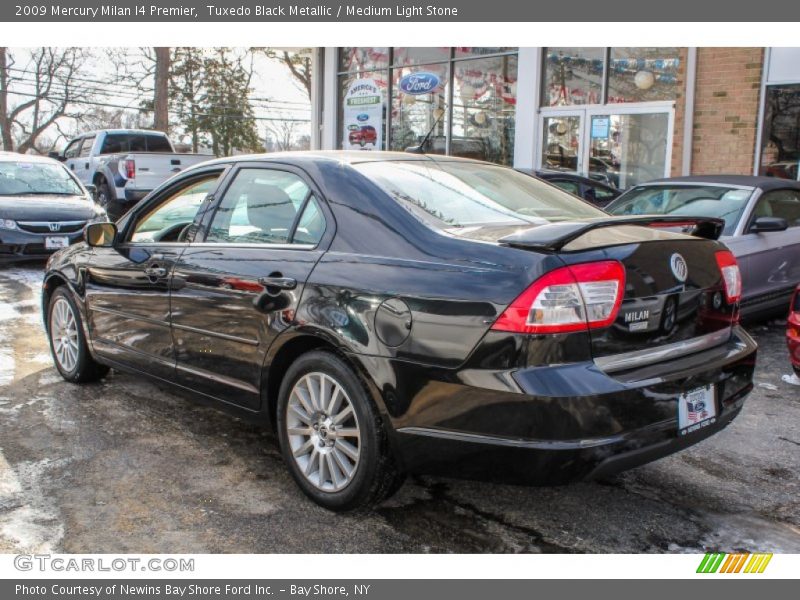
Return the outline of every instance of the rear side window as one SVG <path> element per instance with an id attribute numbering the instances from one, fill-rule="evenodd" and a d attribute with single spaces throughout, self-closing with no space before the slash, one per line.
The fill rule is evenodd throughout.
<path id="1" fill-rule="evenodd" d="M 108 134 L 105 138 L 101 151 L 104 154 L 109 154 L 131 152 L 172 152 L 167 136 L 160 134 L 125 133 L 127 134 Z"/>
<path id="2" fill-rule="evenodd" d="M 572 194 L 580 196 L 580 192 L 578 184 L 575 182 L 564 180 L 552 180 L 551 183 L 564 190 Z"/>
<path id="3" fill-rule="evenodd" d="M 605 213 L 551 185 L 508 168 L 474 162 L 410 160 L 397 161 L 368 162 L 352 165 L 356 170 L 377 184 L 408 210 L 433 226 L 444 229 L 483 225 L 513 225 L 540 224 L 578 218 L 604 217 Z"/>
<path id="4" fill-rule="evenodd" d="M 317 244 L 325 229 L 325 221 L 318 202 L 311 194 L 310 188 L 301 178 L 290 172 L 276 170 L 244 168 L 240 170 L 223 197 L 210 225 L 206 242 L 227 243 L 284 244 L 290 243 Z"/>

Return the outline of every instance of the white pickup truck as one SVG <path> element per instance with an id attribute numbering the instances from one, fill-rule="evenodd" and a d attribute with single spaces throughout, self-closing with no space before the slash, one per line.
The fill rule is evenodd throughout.
<path id="1" fill-rule="evenodd" d="M 112 218 L 120 216 L 164 181 L 176 173 L 188 167 L 212 158 L 211 155 L 176 153 L 171 141 L 165 133 L 151 130 L 119 129 L 107 129 L 84 133 L 70 141 L 62 154 L 54 156 L 66 164 L 84 184 L 94 186 L 96 199 L 104 207 Z"/>

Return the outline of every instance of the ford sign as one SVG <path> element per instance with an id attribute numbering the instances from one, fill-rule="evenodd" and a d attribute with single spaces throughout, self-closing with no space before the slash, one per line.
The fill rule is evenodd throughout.
<path id="1" fill-rule="evenodd" d="M 421 95 L 434 92 L 440 86 L 440 80 L 438 76 L 432 73 L 426 72 L 417 72 L 406 75 L 399 81 L 399 89 L 404 93 L 412 95 Z"/>
<path id="2" fill-rule="evenodd" d="M 365 113 L 359 113 L 356 118 L 359 122 L 363 122 L 369 120 L 369 115 Z"/>

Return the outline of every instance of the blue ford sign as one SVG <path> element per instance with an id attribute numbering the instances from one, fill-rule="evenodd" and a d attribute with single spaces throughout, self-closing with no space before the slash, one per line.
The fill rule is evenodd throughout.
<path id="1" fill-rule="evenodd" d="M 426 72 L 417 72 L 406 75 L 399 81 L 399 89 L 404 93 L 412 95 L 420 95 L 434 92 L 440 86 L 440 80 L 438 76 L 432 73 Z"/>
<path id="2" fill-rule="evenodd" d="M 364 122 L 368 120 L 369 120 L 369 115 L 365 113 L 361 113 L 357 115 L 356 119 L 360 122 Z"/>

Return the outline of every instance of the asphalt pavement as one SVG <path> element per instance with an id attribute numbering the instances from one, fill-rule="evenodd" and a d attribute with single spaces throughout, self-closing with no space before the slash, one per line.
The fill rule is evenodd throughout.
<path id="1" fill-rule="evenodd" d="M 685 451 L 604 481 L 543 488 L 508 486 L 426 477 L 410 479 L 395 497 L 370 513 L 337 515 L 315 506 L 300 493 L 284 466 L 271 432 L 160 388 L 148 381 L 114 371 L 100 383 L 81 386 L 65 383 L 54 369 L 41 323 L 39 300 L 42 264 L 0 267 L 0 552 L 160 553 L 443 552 L 597 552 L 601 553 L 733 551 L 800 552 L 800 388 L 780 379 L 790 372 L 782 321 L 750 327 L 760 346 L 754 389 L 738 419 L 724 431 Z"/>

